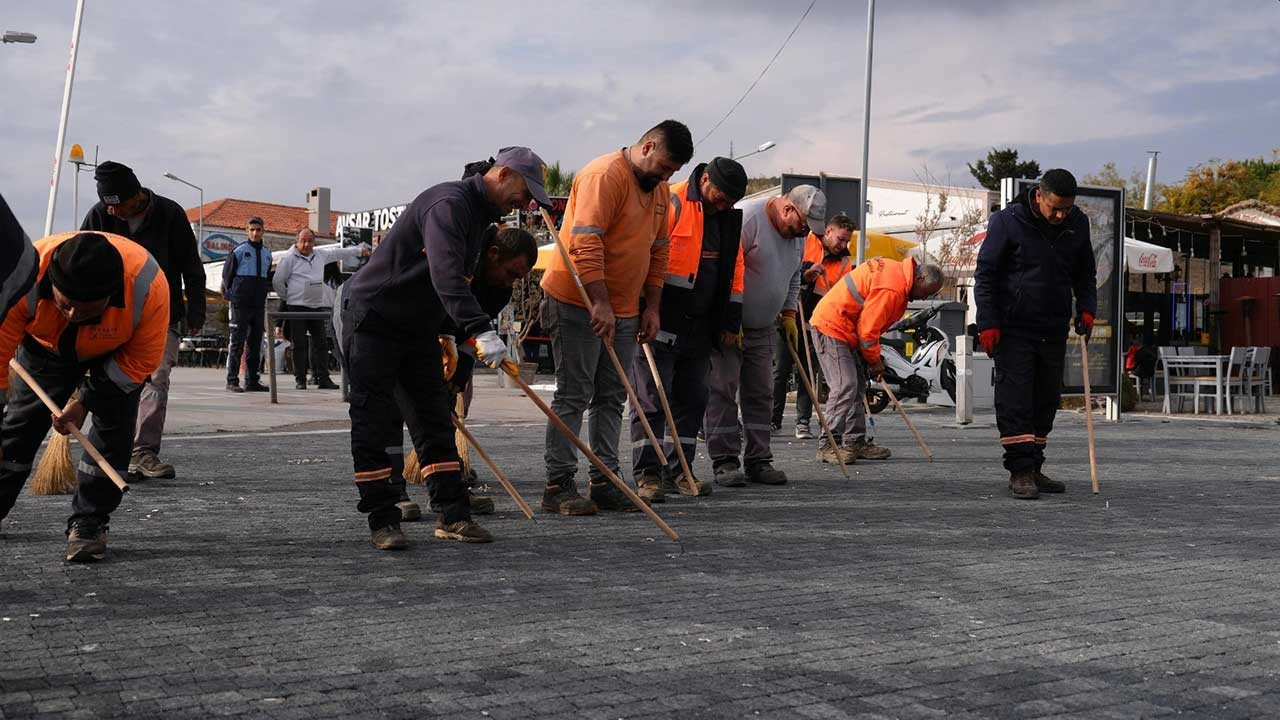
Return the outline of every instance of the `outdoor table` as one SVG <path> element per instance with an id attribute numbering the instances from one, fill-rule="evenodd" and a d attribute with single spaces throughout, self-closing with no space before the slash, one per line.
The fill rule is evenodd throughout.
<path id="1" fill-rule="evenodd" d="M 1203 372 L 1192 372 L 1181 377 L 1201 375 L 1208 377 L 1211 373 L 1215 379 L 1215 414 L 1222 414 L 1224 386 L 1229 355 L 1198 355 L 1188 356 L 1180 355 L 1178 356 L 1166 356 L 1162 360 L 1165 365 L 1165 394 L 1163 411 L 1166 415 L 1171 413 L 1170 402 L 1170 389 L 1171 381 L 1176 384 L 1179 376 L 1173 374 L 1173 370 L 1178 369 Z M 1198 401 L 1192 412 L 1198 414 Z"/>
<path id="2" fill-rule="evenodd" d="M 276 311 L 268 309 L 265 314 L 265 324 L 268 340 L 272 337 L 274 319 L 312 319 L 327 320 L 331 319 L 331 313 L 326 311 Z M 274 348 L 269 341 L 267 347 L 267 365 L 269 382 L 270 404 L 278 404 L 277 391 L 277 369 L 275 365 L 275 355 Z M 341 377 L 340 385 L 344 401 L 348 398 L 348 388 L 345 367 L 345 363 L 340 363 Z"/>

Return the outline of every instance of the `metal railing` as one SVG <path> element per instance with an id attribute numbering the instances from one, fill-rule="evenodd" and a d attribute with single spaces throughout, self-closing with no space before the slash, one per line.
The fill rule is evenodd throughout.
<path id="1" fill-rule="evenodd" d="M 277 319 L 292 320 L 309 320 L 316 319 L 328 322 L 332 316 L 329 311 L 282 311 L 266 309 L 264 323 L 269 337 L 273 337 L 273 322 Z M 273 344 L 269 342 L 267 355 L 268 385 L 270 392 L 270 404 L 278 404 L 277 391 L 277 372 Z M 341 376 L 340 386 L 343 400 L 348 400 L 349 388 L 344 363 L 339 363 Z M 327 337 L 325 341 L 327 355 Z"/>

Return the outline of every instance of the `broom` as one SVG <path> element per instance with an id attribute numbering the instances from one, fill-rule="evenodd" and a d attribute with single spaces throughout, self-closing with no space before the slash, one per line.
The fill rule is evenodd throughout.
<path id="1" fill-rule="evenodd" d="M 405 457 L 402 475 L 409 484 L 422 485 L 424 481 L 420 474 L 420 464 L 415 448 L 411 448 L 409 453 Z M 455 431 L 455 441 L 460 459 L 462 463 L 463 477 L 468 477 L 471 467 L 469 456 L 469 445 L 465 437 L 459 432 Z M 462 395 L 458 394 L 455 406 L 456 412 L 462 417 L 463 400 Z"/>
<path id="2" fill-rule="evenodd" d="M 41 458 L 35 469 L 31 492 L 36 495 L 54 495 L 73 494 L 77 486 L 76 471 L 72 460 L 70 448 L 70 436 L 51 431 L 51 437 Z M 77 396 L 73 395 L 71 401 L 75 400 Z"/>

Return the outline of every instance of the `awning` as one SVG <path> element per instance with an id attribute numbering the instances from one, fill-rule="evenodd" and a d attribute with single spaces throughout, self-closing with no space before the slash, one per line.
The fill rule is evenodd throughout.
<path id="1" fill-rule="evenodd" d="M 1125 241 L 1125 255 L 1126 267 L 1130 273 L 1168 273 L 1174 270 L 1174 261 L 1172 249 L 1126 237 Z"/>

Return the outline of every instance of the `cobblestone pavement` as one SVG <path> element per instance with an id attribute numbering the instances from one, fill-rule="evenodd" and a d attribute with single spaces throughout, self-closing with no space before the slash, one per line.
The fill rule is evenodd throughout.
<path id="1" fill-rule="evenodd" d="M 429 522 L 406 526 L 415 545 L 400 555 L 375 552 L 355 506 L 346 436 L 336 432 L 166 440 L 165 457 L 179 467 L 179 480 L 139 483 L 113 519 L 109 561 L 75 566 L 61 562 L 68 498 L 23 496 L 2 529 L 0 563 L 0 717 L 197 717 L 716 718 L 1269 717 L 1280 715 L 1280 655 L 1277 427 L 1141 420 L 1099 427 L 1104 494 L 1090 496 L 1081 416 L 1063 413 L 1045 471 L 1070 483 L 1070 493 L 1027 503 L 1006 498 L 994 428 L 950 426 L 943 415 L 918 414 L 938 460 L 925 463 L 898 420 L 882 414 L 879 438 L 896 452 L 891 462 L 858 464 L 853 482 L 813 460 L 813 443 L 775 437 L 777 463 L 793 480 L 782 488 L 717 489 L 709 499 L 673 498 L 657 509 L 684 537 L 683 549 L 665 539 L 642 514 L 524 520 L 506 497 L 497 497 L 499 515 L 483 520 L 499 541 L 479 546 L 432 540 Z M 477 434 L 535 505 L 541 489 L 542 423 L 487 424 L 477 419 Z"/>

